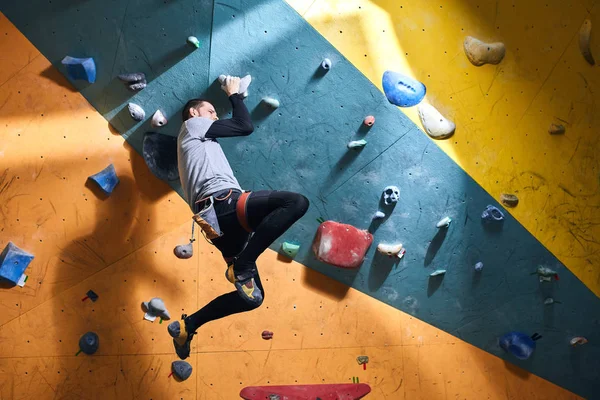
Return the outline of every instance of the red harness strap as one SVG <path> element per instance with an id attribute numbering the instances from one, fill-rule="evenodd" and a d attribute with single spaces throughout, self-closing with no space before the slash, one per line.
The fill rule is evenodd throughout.
<path id="1" fill-rule="evenodd" d="M 236 207 L 236 212 L 238 220 L 240 224 L 247 232 L 251 233 L 253 232 L 248 223 L 247 218 L 247 201 L 251 193 L 252 192 L 243 192 L 240 196 L 237 202 Z"/>

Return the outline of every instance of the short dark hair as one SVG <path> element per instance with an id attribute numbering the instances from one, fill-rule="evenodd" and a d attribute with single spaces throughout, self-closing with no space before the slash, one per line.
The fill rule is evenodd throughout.
<path id="1" fill-rule="evenodd" d="M 186 103 L 182 111 L 182 117 L 183 121 L 185 121 L 191 118 L 190 111 L 189 113 L 190 108 L 195 108 L 200 107 L 207 101 L 203 99 L 192 99 Z"/>

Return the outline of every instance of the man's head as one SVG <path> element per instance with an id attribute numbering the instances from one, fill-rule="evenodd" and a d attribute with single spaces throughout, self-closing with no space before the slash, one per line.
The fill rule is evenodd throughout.
<path id="1" fill-rule="evenodd" d="M 182 114 L 183 121 L 187 120 L 194 117 L 201 117 L 208 118 L 214 121 L 218 120 L 218 117 L 214 107 L 211 103 L 205 100 L 199 99 L 194 99 L 187 102 L 183 109 Z"/>

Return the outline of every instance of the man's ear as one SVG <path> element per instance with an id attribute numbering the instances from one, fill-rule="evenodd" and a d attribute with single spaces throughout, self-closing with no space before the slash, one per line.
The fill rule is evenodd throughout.
<path id="1" fill-rule="evenodd" d="M 190 107 L 189 110 L 189 115 L 192 117 L 199 117 L 199 113 L 197 109 L 193 107 Z"/>

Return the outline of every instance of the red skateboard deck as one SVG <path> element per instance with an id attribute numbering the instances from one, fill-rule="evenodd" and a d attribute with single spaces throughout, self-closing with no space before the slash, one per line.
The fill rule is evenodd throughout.
<path id="1" fill-rule="evenodd" d="M 269 386 L 246 387 L 240 392 L 240 396 L 246 400 L 343 400 L 354 400 L 361 399 L 372 391 L 368 384 L 360 383 L 362 384 L 332 384 L 310 385 Z"/>

